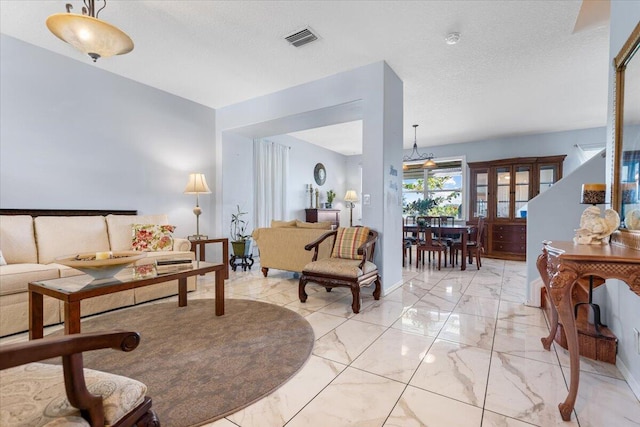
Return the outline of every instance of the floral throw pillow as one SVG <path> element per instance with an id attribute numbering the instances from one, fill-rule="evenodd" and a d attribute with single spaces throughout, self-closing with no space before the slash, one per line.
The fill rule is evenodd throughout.
<path id="1" fill-rule="evenodd" d="M 175 230 L 175 226 L 171 225 L 141 224 L 132 224 L 132 250 L 139 251 L 171 251 L 173 247 L 173 239 L 172 234 Z"/>

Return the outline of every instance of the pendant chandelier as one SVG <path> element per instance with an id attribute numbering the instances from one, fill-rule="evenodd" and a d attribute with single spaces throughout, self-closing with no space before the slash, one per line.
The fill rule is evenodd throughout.
<path id="1" fill-rule="evenodd" d="M 423 154 L 419 154 L 417 147 L 417 130 L 418 124 L 413 124 L 414 132 L 414 140 L 412 153 L 408 156 L 404 156 L 403 162 L 409 162 L 413 161 L 426 160 L 424 164 L 423 163 L 423 168 L 432 168 L 437 166 L 436 162 L 433 160 L 434 156 L 433 153 Z"/>
<path id="2" fill-rule="evenodd" d="M 49 16 L 46 21 L 46 25 L 52 33 L 65 42 L 70 44 L 80 51 L 86 53 L 96 62 L 98 58 L 124 54 L 133 50 L 133 42 L 128 35 L 116 27 L 98 18 L 99 13 L 106 7 L 106 0 L 102 0 L 104 4 L 97 12 L 95 6 L 95 0 L 83 0 L 82 15 L 71 13 L 72 5 L 66 4 L 67 13 L 59 13 Z"/>

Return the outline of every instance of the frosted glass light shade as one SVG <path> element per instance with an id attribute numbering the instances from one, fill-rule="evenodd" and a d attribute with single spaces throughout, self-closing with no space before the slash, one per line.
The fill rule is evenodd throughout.
<path id="1" fill-rule="evenodd" d="M 211 192 L 207 184 L 206 179 L 204 174 L 200 173 L 190 173 L 189 180 L 184 192 L 184 194 L 210 194 Z"/>
<path id="2" fill-rule="evenodd" d="M 110 57 L 116 55 L 125 54 L 133 50 L 134 44 L 130 37 L 125 33 L 116 27 L 102 20 L 88 16 L 71 13 L 60 13 L 51 15 L 47 18 L 46 25 L 52 33 L 62 40 L 70 44 L 82 52 L 86 53 L 93 58 L 94 62 L 100 57 Z"/>
<path id="3" fill-rule="evenodd" d="M 358 201 L 358 199 L 357 194 L 355 190 L 348 190 L 344 198 L 344 201 L 350 202 L 354 202 Z"/>
<path id="4" fill-rule="evenodd" d="M 424 163 L 423 168 L 433 168 L 437 166 L 436 162 L 431 158 L 430 158 Z"/>

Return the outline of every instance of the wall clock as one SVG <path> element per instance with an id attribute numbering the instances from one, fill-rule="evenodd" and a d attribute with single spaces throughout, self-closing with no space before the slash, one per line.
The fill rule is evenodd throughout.
<path id="1" fill-rule="evenodd" d="M 314 172 L 314 179 L 316 183 L 316 184 L 320 186 L 324 184 L 326 180 L 326 171 L 324 166 L 322 163 L 318 163 L 315 165 Z"/>

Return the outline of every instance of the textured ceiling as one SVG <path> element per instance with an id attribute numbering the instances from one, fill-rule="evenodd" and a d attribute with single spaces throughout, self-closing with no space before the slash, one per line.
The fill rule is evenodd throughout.
<path id="1" fill-rule="evenodd" d="M 421 147 L 499 137 L 602 126 L 606 123 L 608 63 L 608 27 L 598 25 L 573 33 L 581 1 L 479 1 L 110 1 L 99 17 L 121 28 L 133 38 L 136 48 L 128 55 L 99 60 L 96 66 L 208 106 L 218 108 L 384 59 L 404 82 L 404 147 L 412 147 L 414 122 L 419 124 L 417 144 Z M 1 0 L 0 5 L 0 32 L 87 63 L 91 60 L 53 36 L 43 23 L 48 15 L 64 11 L 64 1 L 31 1 Z M 299 48 L 290 47 L 283 37 L 308 25 L 320 36 L 318 41 Z M 321 130 L 304 132 L 305 139 L 323 146 Z M 448 46 L 443 39 L 451 31 L 461 32 L 460 43 Z M 361 126 L 358 122 L 337 127 L 351 134 Z M 76 12 L 81 8 L 81 1 L 71 1 Z M 327 131 L 328 136 L 335 139 L 335 132 Z"/>

